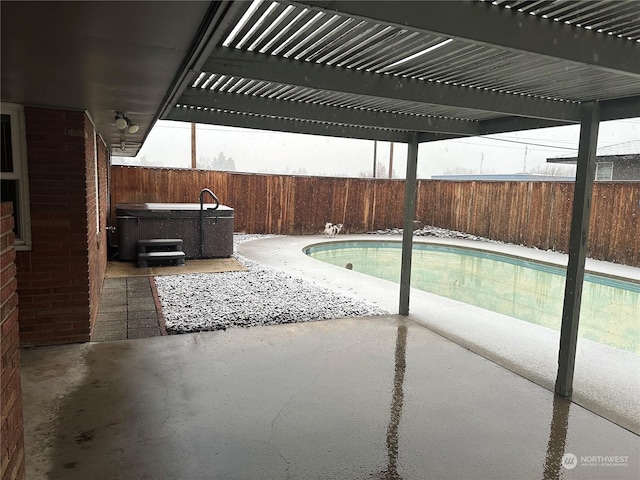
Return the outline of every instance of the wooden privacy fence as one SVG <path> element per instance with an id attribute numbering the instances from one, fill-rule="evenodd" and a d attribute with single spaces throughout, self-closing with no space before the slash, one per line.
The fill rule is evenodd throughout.
<path id="1" fill-rule="evenodd" d="M 247 174 L 202 170 L 170 169 L 114 166 L 111 170 L 111 224 L 115 226 L 115 207 L 116 203 L 177 202 L 197 203 L 200 190 L 205 187 L 212 189 L 222 203 L 235 208 L 235 230 L 250 233 L 301 234 L 320 234 L 326 222 L 344 223 L 344 233 L 358 233 L 402 226 L 404 190 L 404 180 L 317 177 Z M 416 219 L 425 224 L 461 231 L 506 242 L 563 252 L 567 252 L 574 184 L 568 182 L 487 182 L 471 181 L 459 182 L 423 180 L 418 182 Z M 594 185 L 589 246 L 589 257 L 640 267 L 640 182 L 598 183 Z"/>

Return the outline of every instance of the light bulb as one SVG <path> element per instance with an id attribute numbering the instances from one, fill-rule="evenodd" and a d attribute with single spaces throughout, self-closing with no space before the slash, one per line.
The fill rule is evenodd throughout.
<path id="1" fill-rule="evenodd" d="M 125 118 L 121 117 L 116 117 L 115 124 L 115 125 L 118 130 L 122 130 L 126 128 L 127 126 L 127 122 Z"/>
<path id="2" fill-rule="evenodd" d="M 130 124 L 128 128 L 128 133 L 133 134 L 137 133 L 138 129 L 139 131 L 139 126 L 135 124 Z"/>

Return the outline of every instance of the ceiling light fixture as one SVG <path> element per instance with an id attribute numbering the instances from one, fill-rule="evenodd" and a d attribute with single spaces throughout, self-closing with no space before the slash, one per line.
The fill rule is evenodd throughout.
<path id="1" fill-rule="evenodd" d="M 133 124 L 129 118 L 124 113 L 120 112 L 116 112 L 115 121 L 115 125 L 118 130 L 122 131 L 126 131 L 131 134 L 134 134 L 138 132 L 139 128 L 138 124 Z"/>
<path id="2" fill-rule="evenodd" d="M 115 121 L 115 125 L 118 130 L 123 130 L 127 127 L 128 123 L 127 119 L 125 119 L 124 115 L 118 112 L 116 114 Z"/>

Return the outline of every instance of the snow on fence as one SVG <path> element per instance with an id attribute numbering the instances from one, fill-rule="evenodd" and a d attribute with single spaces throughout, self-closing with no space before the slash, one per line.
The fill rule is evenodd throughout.
<path id="1" fill-rule="evenodd" d="M 250 233 L 299 234 L 320 234 L 326 222 L 344 223 L 343 233 L 359 233 L 402 226 L 404 180 L 247 174 L 204 170 L 198 170 L 113 166 L 111 172 L 111 224 L 115 225 L 115 204 L 120 203 L 161 202 L 197 202 L 200 190 L 205 187 L 212 188 L 222 203 L 235 208 L 235 230 Z M 418 186 L 416 219 L 425 224 L 461 231 L 506 242 L 566 252 L 568 243 L 573 192 L 573 182 L 501 182 L 420 180 Z M 589 257 L 640 267 L 640 182 L 597 182 L 594 187 L 589 245 Z"/>

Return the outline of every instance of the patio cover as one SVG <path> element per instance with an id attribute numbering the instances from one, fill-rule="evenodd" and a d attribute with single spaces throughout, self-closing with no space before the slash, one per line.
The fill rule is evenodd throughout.
<path id="1" fill-rule="evenodd" d="M 600 121 L 640 116 L 640 3 L 633 1 L 576 2 L 572 1 L 436 1 L 416 2 L 313 1 L 297 2 L 258 0 L 251 2 L 220 3 L 203 51 L 193 59 L 160 115 L 165 119 L 345 137 L 407 142 L 411 132 L 419 132 L 418 142 L 579 123 L 581 102 L 600 101 Z"/>

